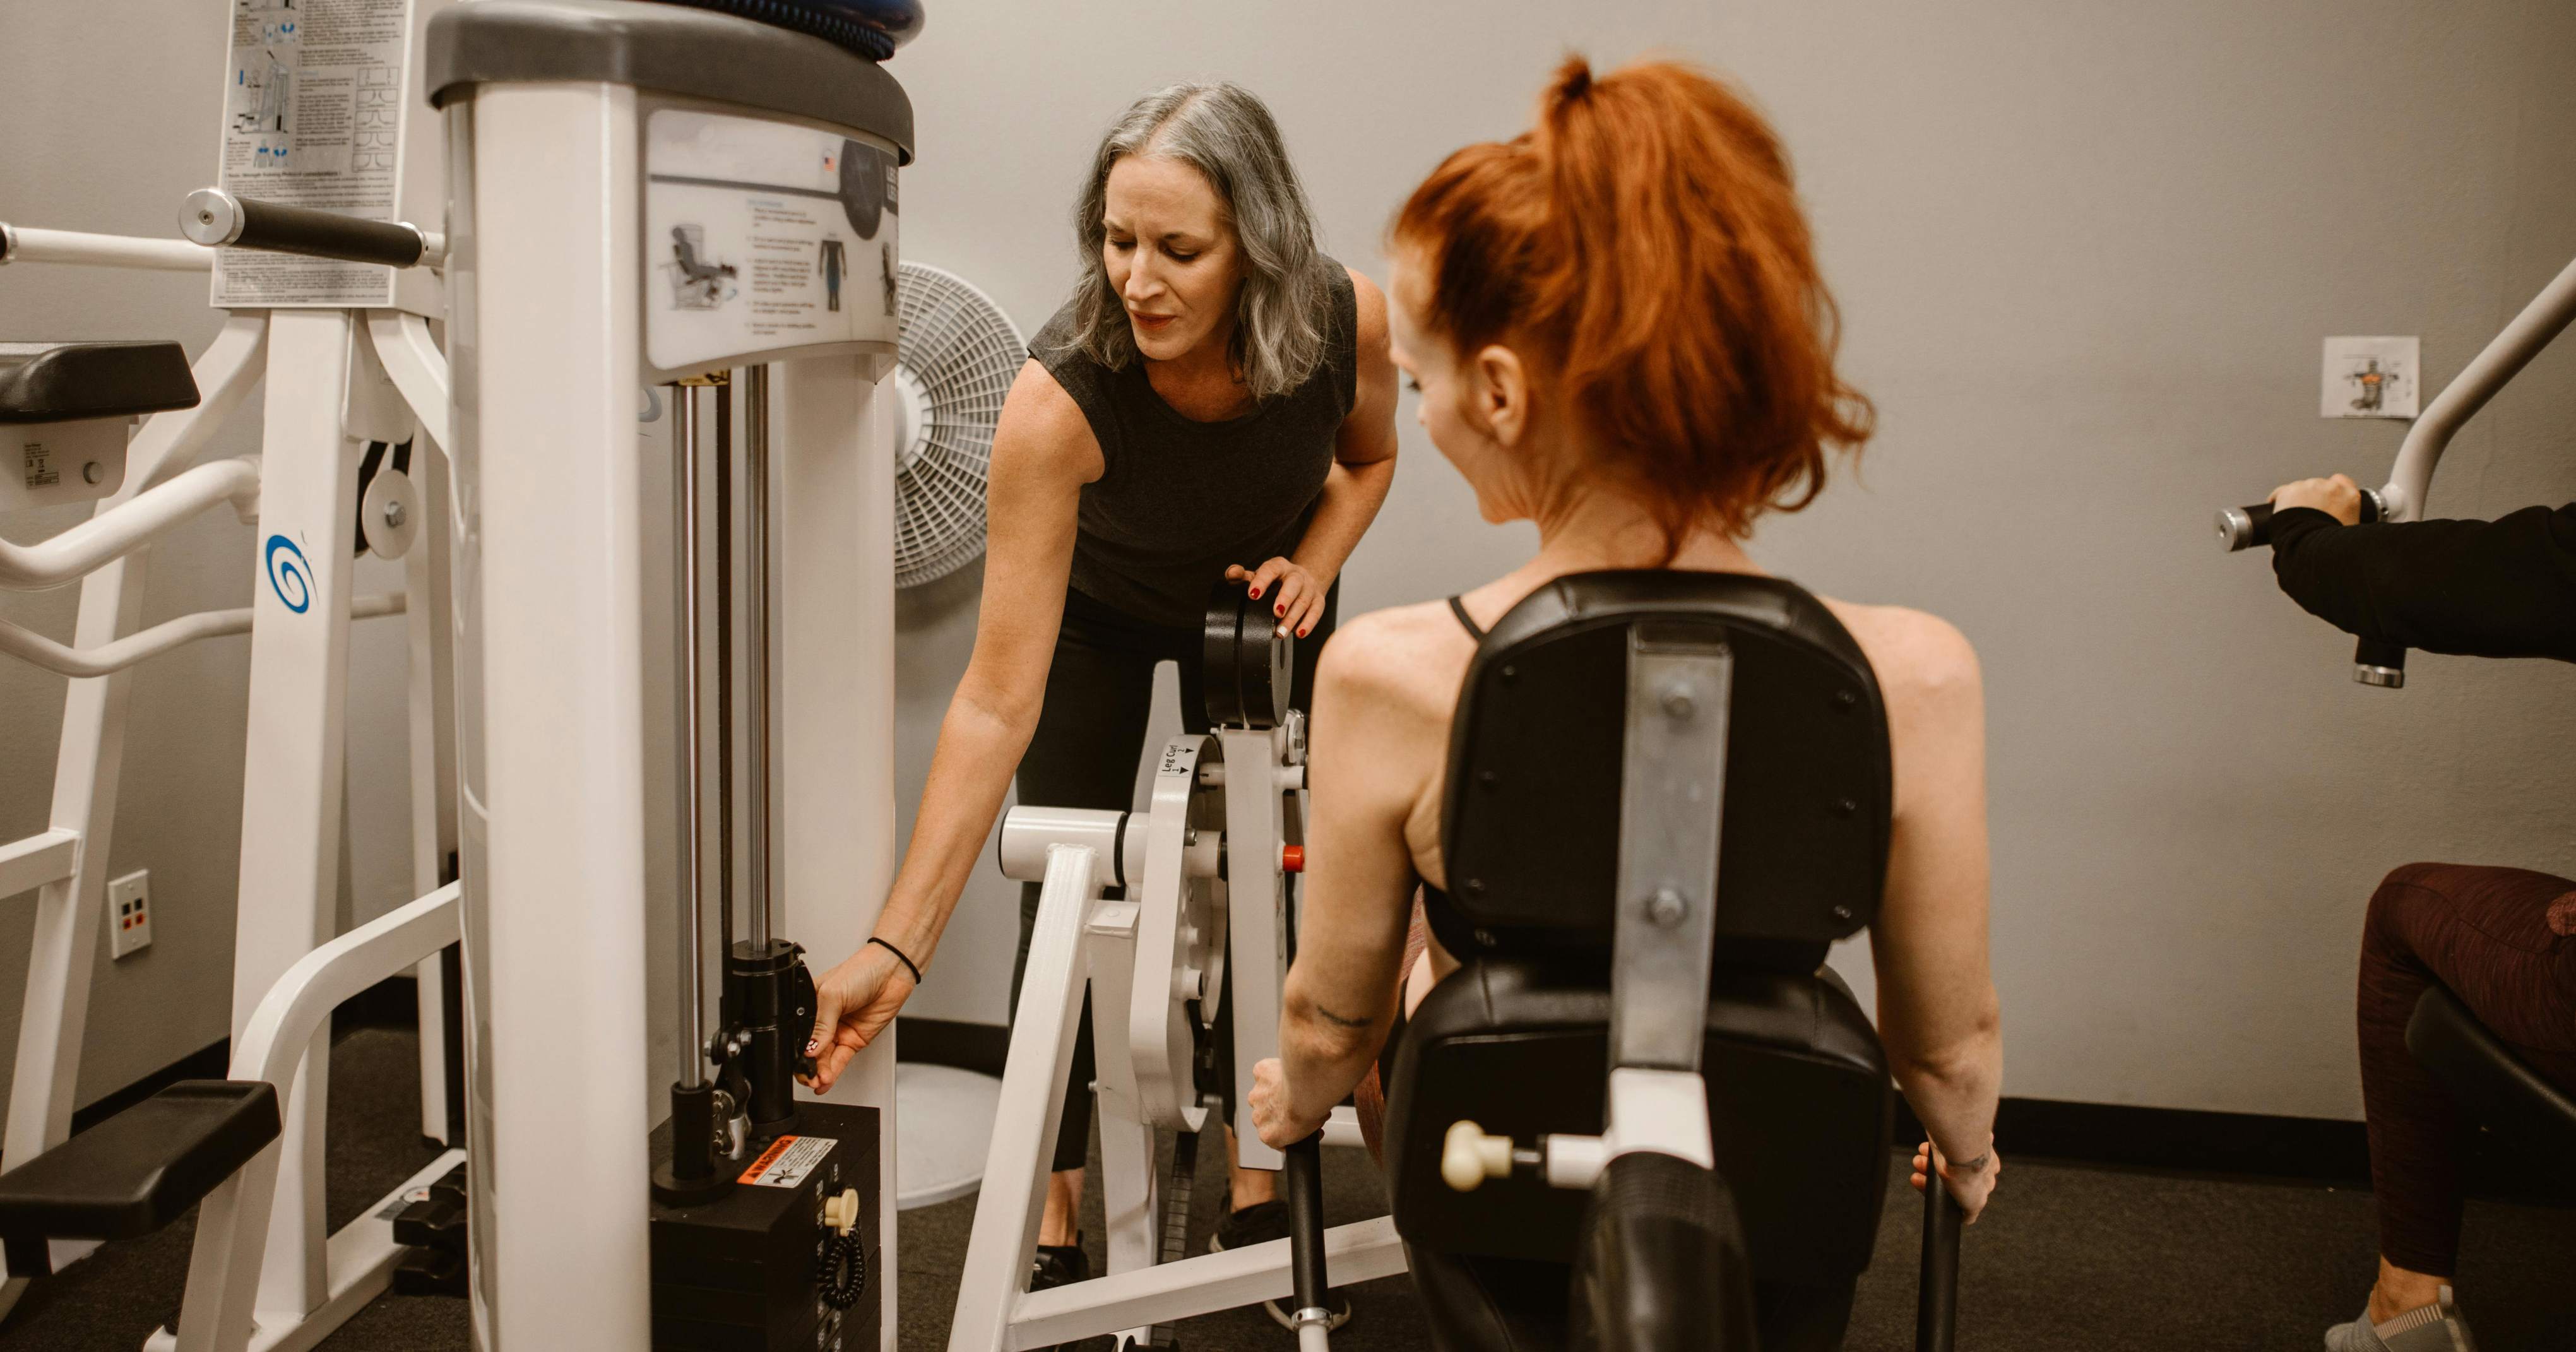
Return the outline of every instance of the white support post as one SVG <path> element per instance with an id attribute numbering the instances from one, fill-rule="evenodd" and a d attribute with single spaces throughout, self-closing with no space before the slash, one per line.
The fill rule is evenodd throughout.
<path id="1" fill-rule="evenodd" d="M 344 435 L 344 406 L 359 356 L 352 316 L 339 311 L 279 311 L 269 320 L 271 370 L 264 403 L 262 507 L 254 552 L 253 624 L 234 973 L 233 1032 L 237 1040 L 258 1004 L 290 967 L 332 936 L 335 925 L 343 808 L 347 645 L 360 445 Z M 322 1135 L 327 1110 L 328 1042 L 317 1033 L 285 1107 L 278 1161 L 278 1200 L 269 1233 L 259 1309 L 302 1317 L 327 1297 Z"/>
<path id="2" fill-rule="evenodd" d="M 475 366 L 457 372 L 475 393 L 457 405 L 456 474 L 474 489 L 464 570 L 480 594 L 456 602 L 480 613 L 459 656 L 481 664 L 480 711 L 464 701 L 466 780 L 483 794 L 470 808 L 484 836 L 478 871 L 469 839 L 466 933 L 474 966 L 476 1215 L 473 1221 L 474 1317 L 484 1352 L 643 1348 L 649 1342 L 646 991 L 641 490 L 635 427 L 639 393 L 639 157 L 635 90 L 607 84 L 501 84 L 482 87 L 450 133 L 468 139 L 472 173 L 452 173 L 451 323 Z"/>
<path id="3" fill-rule="evenodd" d="M 964 1262 L 949 1343 L 950 1352 L 1005 1352 L 1017 1346 L 1013 1324 L 1026 1293 L 1046 1192 L 1044 1181 L 1055 1146 L 1088 966 L 1086 926 L 1101 888 L 1102 857 L 1090 846 L 1057 845 L 1050 848 L 1020 1001 L 1011 1029 L 1005 1072 L 984 1174 L 984 1200 L 977 1209 Z"/>
<path id="4" fill-rule="evenodd" d="M 1271 732 L 1226 727 L 1217 731 L 1229 776 L 1226 800 L 1226 835 L 1229 857 L 1245 863 L 1235 869 L 1228 890 L 1229 998 L 1234 1034 L 1235 1085 L 1231 1086 L 1237 1124 L 1248 1124 L 1254 1119 L 1248 1100 L 1257 1063 L 1278 1053 L 1281 984 L 1285 973 L 1284 888 L 1279 870 L 1252 862 L 1277 860 L 1282 840 L 1283 798 L 1267 773 L 1279 756 Z M 1247 1169 L 1278 1170 L 1285 1164 L 1283 1154 L 1246 1129 L 1235 1136 L 1237 1165 Z"/>
<path id="5" fill-rule="evenodd" d="M 818 969 L 856 950 L 872 931 L 899 857 L 892 772 L 894 716 L 893 468 L 886 458 L 892 392 L 879 382 L 891 369 L 891 354 L 812 357 L 772 366 L 772 462 L 778 477 L 771 494 L 779 727 L 793 730 L 775 748 L 781 935 L 803 945 Z M 892 1027 L 852 1061 L 826 1098 L 832 1102 L 875 1107 L 879 1112 L 878 1253 L 896 1253 L 897 1139 L 895 1124 L 896 1029 Z M 884 1349 L 891 1352 L 899 1325 L 895 1287 L 883 1286 L 880 1326 Z"/>
<path id="6" fill-rule="evenodd" d="M 447 862 L 457 848 L 454 675 L 449 533 L 446 520 L 449 475 L 443 447 L 428 436 L 429 420 L 423 415 L 421 440 L 413 446 L 411 475 L 424 516 L 405 559 L 407 597 L 410 797 L 413 889 L 424 896 L 446 882 Z M 446 1041 L 446 978 L 441 958 L 433 954 L 416 967 L 423 1137 L 451 1146 L 463 1146 L 461 1135 L 450 1137 L 449 1059 L 463 1054 Z M 444 384 L 438 422 L 445 426 Z"/>

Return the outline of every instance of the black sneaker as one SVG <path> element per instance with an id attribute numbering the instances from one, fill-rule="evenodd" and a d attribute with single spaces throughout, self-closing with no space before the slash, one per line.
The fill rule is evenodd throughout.
<path id="1" fill-rule="evenodd" d="M 1077 1240 L 1076 1244 L 1063 1246 L 1037 1245 L 1029 1289 L 1033 1291 L 1045 1290 L 1087 1280 L 1091 1277 L 1088 1256 Z"/>
<path id="2" fill-rule="evenodd" d="M 1290 1230 L 1289 1215 L 1285 1201 L 1269 1200 L 1231 1211 L 1221 1220 L 1210 1240 L 1210 1251 L 1238 1249 L 1265 1242 L 1288 1239 Z M 1328 1329 L 1338 1329 L 1350 1321 L 1353 1311 L 1347 1297 L 1337 1289 L 1328 1294 Z M 1264 1301 L 1264 1308 L 1278 1324 L 1293 1331 L 1294 1325 L 1287 1298 Z"/>

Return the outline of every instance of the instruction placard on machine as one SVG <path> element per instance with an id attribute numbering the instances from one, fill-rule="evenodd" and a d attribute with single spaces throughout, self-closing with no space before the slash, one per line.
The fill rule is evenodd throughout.
<path id="1" fill-rule="evenodd" d="M 218 183 L 238 196 L 343 213 L 380 221 L 394 219 L 403 116 L 402 87 L 410 20 L 410 0 L 234 0 Z M 386 267 L 239 249 L 224 249 L 215 260 L 212 305 L 230 308 L 285 306 L 381 306 L 393 302 L 394 272 Z"/>
<path id="2" fill-rule="evenodd" d="M 731 356 L 870 341 L 892 344 L 897 336 L 897 158 L 886 148 L 805 127 L 684 109 L 658 109 L 648 116 L 643 251 L 647 364 L 671 372 Z"/>
<path id="3" fill-rule="evenodd" d="M 737 1181 L 742 1184 L 788 1188 L 800 1186 L 838 1143 L 832 1138 L 789 1135 L 777 1138 L 741 1173 Z"/>

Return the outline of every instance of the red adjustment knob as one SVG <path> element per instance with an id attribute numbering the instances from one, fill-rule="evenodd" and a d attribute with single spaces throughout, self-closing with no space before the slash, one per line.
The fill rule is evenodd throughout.
<path id="1" fill-rule="evenodd" d="M 1281 854 L 1281 867 L 1284 872 L 1294 874 L 1302 874 L 1305 857 L 1302 845 L 1284 845 Z"/>

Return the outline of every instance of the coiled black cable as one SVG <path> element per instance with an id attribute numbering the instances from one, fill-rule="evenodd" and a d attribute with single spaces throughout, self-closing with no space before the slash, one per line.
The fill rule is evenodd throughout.
<path id="1" fill-rule="evenodd" d="M 827 1305 L 839 1310 L 848 1310 L 857 1304 L 866 1291 L 868 1268 L 864 1239 L 855 1227 L 849 1231 L 825 1235 L 817 1242 L 815 1282 L 818 1294 Z"/>

